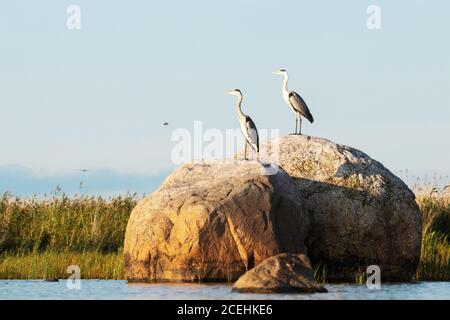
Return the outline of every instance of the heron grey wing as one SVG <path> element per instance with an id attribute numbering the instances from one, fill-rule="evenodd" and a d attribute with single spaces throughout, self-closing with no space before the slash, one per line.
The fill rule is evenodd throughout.
<path id="1" fill-rule="evenodd" d="M 248 116 L 246 116 L 246 126 L 247 132 L 251 141 L 248 141 L 255 146 L 252 146 L 255 148 L 258 153 L 259 151 L 259 135 L 255 124 L 252 119 Z"/>
<path id="2" fill-rule="evenodd" d="M 305 102 L 301 96 L 295 92 L 293 92 L 293 91 L 289 93 L 289 100 L 290 102 L 292 107 L 298 112 L 312 123 L 313 123 L 314 119 Z"/>

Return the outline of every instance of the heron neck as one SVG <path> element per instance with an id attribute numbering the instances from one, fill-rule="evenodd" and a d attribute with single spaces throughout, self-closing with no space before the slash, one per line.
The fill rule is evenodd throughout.
<path id="1" fill-rule="evenodd" d="M 289 75 L 285 74 L 284 77 L 282 84 L 282 92 L 283 96 L 287 101 L 289 96 L 288 85 L 287 87 L 289 77 L 287 76 Z"/>
<path id="2" fill-rule="evenodd" d="M 239 97 L 238 95 L 238 100 L 236 105 L 236 109 L 239 116 L 241 117 L 245 117 L 245 116 L 241 108 L 241 104 L 242 104 L 243 97 L 240 95 Z"/>

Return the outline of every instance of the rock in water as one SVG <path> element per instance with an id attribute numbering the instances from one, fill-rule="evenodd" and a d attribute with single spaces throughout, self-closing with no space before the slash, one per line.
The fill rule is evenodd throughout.
<path id="1" fill-rule="evenodd" d="M 233 291 L 245 293 L 294 293 L 303 292 L 307 293 L 316 292 L 327 292 L 327 290 L 315 282 L 314 277 L 309 260 L 304 254 L 297 254 L 299 255 L 282 253 L 267 259 L 257 266 L 244 274 L 238 280 L 233 286 Z"/>
<path id="2" fill-rule="evenodd" d="M 299 194 L 295 192 L 294 182 L 285 171 L 280 171 L 274 175 L 261 175 L 262 166 L 248 163 L 224 164 L 220 163 L 183 165 L 168 177 L 159 189 L 141 201 L 131 213 L 126 232 L 124 250 L 126 277 L 130 281 L 232 281 L 267 258 L 281 252 L 300 253 L 305 252 L 304 242 L 309 225 L 308 216 L 302 209 Z"/>
<path id="3" fill-rule="evenodd" d="M 421 245 L 421 215 L 413 193 L 404 183 L 381 164 L 362 152 L 353 148 L 337 144 L 324 139 L 300 135 L 292 135 L 273 140 L 263 147 L 262 153 L 271 161 L 278 163 L 296 182 L 296 190 L 301 196 L 310 217 L 311 229 L 306 243 L 309 256 L 314 264 L 325 263 L 327 267 L 328 278 L 332 280 L 354 280 L 357 272 L 365 272 L 368 265 L 379 265 L 382 278 L 392 280 L 410 280 L 414 273 L 419 262 Z"/>

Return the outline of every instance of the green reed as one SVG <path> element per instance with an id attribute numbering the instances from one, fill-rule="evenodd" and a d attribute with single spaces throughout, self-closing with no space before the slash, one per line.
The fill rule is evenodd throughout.
<path id="1" fill-rule="evenodd" d="M 137 202 L 132 195 L 107 199 L 96 197 L 77 196 L 70 198 L 64 194 L 43 199 L 32 198 L 28 199 L 13 198 L 6 194 L 0 197 L 0 253 L 6 251 L 11 253 L 16 252 L 43 251 L 47 250 L 56 251 L 80 251 L 113 252 L 119 250 L 123 245 L 125 230 L 130 213 Z"/>
<path id="2" fill-rule="evenodd" d="M 43 199 L 34 198 L 28 199 L 22 199 L 5 194 L 0 199 L 0 278 L 7 279 L 25 279 L 66 278 L 70 275 L 66 273 L 68 265 L 79 265 L 82 278 L 115 279 L 123 279 L 123 263 L 122 250 L 125 231 L 129 216 L 136 203 L 135 195 L 131 195 L 106 199 L 99 197 L 75 196 L 70 198 L 64 194 L 55 194 Z"/>
<path id="3" fill-rule="evenodd" d="M 0 255 L 0 279 L 64 279 L 69 277 L 71 273 L 66 272 L 69 266 L 75 265 L 80 268 L 80 275 L 82 279 L 107 279 L 114 280 L 123 279 L 124 270 L 122 253 L 120 251 L 116 252 L 104 253 L 96 251 L 76 252 L 70 252 L 52 251 L 48 250 L 43 252 L 35 252 L 17 253 L 11 254 L 6 252 Z"/>
<path id="4" fill-rule="evenodd" d="M 415 276 L 415 280 L 450 280 L 450 195 L 431 193 L 431 194 L 419 196 L 417 200 L 422 213 L 423 233 L 422 237 L 421 260 Z"/>
<path id="5" fill-rule="evenodd" d="M 129 216 L 137 201 L 135 195 L 105 199 L 100 197 L 75 196 L 70 198 L 64 194 L 57 194 L 41 199 L 36 198 L 22 199 L 5 194 L 0 199 L 0 279 L 25 279 L 68 278 L 67 269 L 69 265 L 80 265 L 82 278 L 107 279 L 124 279 L 122 250 L 126 226 Z M 450 280 L 450 198 L 447 187 L 438 192 L 434 190 L 418 196 L 417 201 L 422 213 L 423 227 L 423 236 L 421 258 L 414 280 Z M 315 276 L 320 283 L 327 283 L 327 266 L 323 263 L 315 267 Z M 355 276 L 355 282 L 360 283 L 365 282 L 363 273 L 359 272 Z"/>

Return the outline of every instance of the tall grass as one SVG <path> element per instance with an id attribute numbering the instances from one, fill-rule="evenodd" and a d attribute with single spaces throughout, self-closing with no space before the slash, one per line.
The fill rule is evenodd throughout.
<path id="1" fill-rule="evenodd" d="M 125 228 L 131 211 L 136 203 L 133 196 L 111 198 L 106 200 L 100 197 L 77 196 L 70 198 L 64 194 L 40 200 L 36 198 L 26 199 L 13 198 L 5 194 L 0 197 L 0 252 L 22 252 L 51 250 L 52 251 L 80 251 L 113 252 L 119 250 L 123 244 Z"/>
<path id="2" fill-rule="evenodd" d="M 104 253 L 96 251 L 77 252 L 73 251 L 69 252 L 54 251 L 48 250 L 43 252 L 9 253 L 3 253 L 0 257 L 0 279 L 63 279 L 71 276 L 67 271 L 68 266 L 77 265 L 80 269 L 82 279 L 107 279 L 114 280 L 123 279 L 124 270 L 122 252 L 116 252 Z"/>
<path id="3" fill-rule="evenodd" d="M 423 225 L 423 230 L 421 254 L 421 260 L 415 276 L 415 280 L 450 280 L 450 196 L 448 193 L 432 192 L 427 195 L 422 195 L 417 198 L 418 203 L 422 213 Z"/>
<path id="4" fill-rule="evenodd" d="M 66 195 L 57 193 L 43 199 L 34 198 L 28 199 L 22 199 L 5 194 L 0 197 L 0 278 L 7 279 L 23 279 L 68 278 L 66 271 L 69 265 L 79 265 L 82 278 L 111 279 L 123 279 L 123 260 L 121 251 L 123 246 L 125 230 L 129 216 L 136 203 L 135 195 L 105 199 L 98 197 L 77 196 L 70 198 Z"/>
<path id="5" fill-rule="evenodd" d="M 123 269 L 122 249 L 126 225 L 130 214 L 136 203 L 135 195 L 105 199 L 98 197 L 77 196 L 70 198 L 64 194 L 56 194 L 43 199 L 34 198 L 28 199 L 21 199 L 5 194 L 0 197 L 0 279 L 26 279 L 67 278 L 66 270 L 69 265 L 80 265 L 82 278 L 109 279 L 123 279 Z M 426 194 L 422 194 L 417 197 L 423 220 L 423 238 L 420 264 L 415 275 L 415 280 L 450 280 L 450 202 L 449 187 L 437 191 L 433 189 Z M 322 283 L 327 282 L 327 269 L 325 264 L 316 266 L 315 275 L 318 281 Z M 357 283 L 364 282 L 364 277 L 359 273 L 354 276 Z"/>

